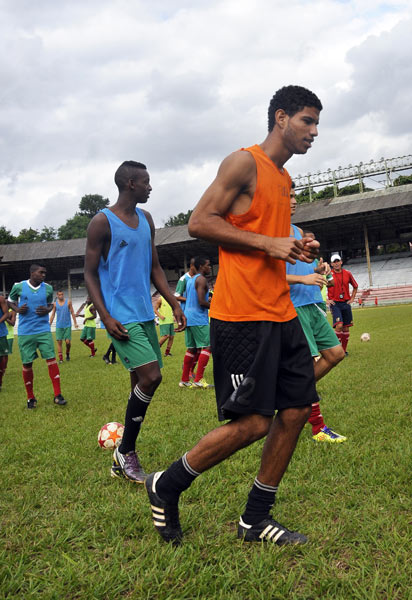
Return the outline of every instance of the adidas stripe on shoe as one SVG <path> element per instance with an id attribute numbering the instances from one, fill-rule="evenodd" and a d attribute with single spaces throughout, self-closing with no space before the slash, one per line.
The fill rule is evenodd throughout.
<path id="1" fill-rule="evenodd" d="M 136 452 L 130 452 L 122 455 L 116 447 L 113 454 L 113 463 L 111 469 L 111 476 L 114 477 L 127 479 L 135 483 L 143 484 L 145 480 L 146 474 L 141 465 Z"/>
<path id="2" fill-rule="evenodd" d="M 179 520 L 178 504 L 169 504 L 161 499 L 156 492 L 156 483 L 164 471 L 152 473 L 146 477 L 145 485 L 151 506 L 153 523 L 156 529 L 165 542 L 169 542 L 175 545 L 179 545 L 183 536 Z"/>
<path id="3" fill-rule="evenodd" d="M 238 529 L 238 538 L 242 539 L 247 542 L 271 542 L 280 546 L 284 545 L 303 544 L 308 541 L 306 536 L 297 532 L 291 531 L 273 519 L 271 518 L 266 518 L 259 523 L 253 526 L 243 522 L 242 518 L 240 518 Z"/>

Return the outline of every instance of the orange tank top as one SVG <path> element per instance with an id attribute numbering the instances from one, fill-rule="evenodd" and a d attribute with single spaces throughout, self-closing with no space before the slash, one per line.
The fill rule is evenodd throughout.
<path id="1" fill-rule="evenodd" d="M 219 269 L 210 310 L 210 317 L 226 321 L 266 321 L 285 322 L 295 318 L 296 312 L 290 299 L 289 286 L 286 281 L 286 265 L 284 261 L 272 258 L 260 251 L 251 251 L 245 252 L 219 247 Z M 290 237 L 290 194 L 291 178 L 285 169 L 281 172 L 258 144 L 242 150 L 250 152 L 255 159 L 257 172 L 255 193 L 251 205 L 247 212 L 239 215 L 227 214 L 224 219 L 237 228 L 274 237 Z"/>

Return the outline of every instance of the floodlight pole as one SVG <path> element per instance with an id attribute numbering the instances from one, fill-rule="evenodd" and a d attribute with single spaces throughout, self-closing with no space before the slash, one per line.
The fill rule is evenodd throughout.
<path id="1" fill-rule="evenodd" d="M 369 245 L 368 239 L 368 235 L 367 226 L 365 222 L 364 225 L 364 230 L 365 248 L 367 261 L 369 280 L 369 285 L 371 288 L 373 287 L 372 276 Z"/>

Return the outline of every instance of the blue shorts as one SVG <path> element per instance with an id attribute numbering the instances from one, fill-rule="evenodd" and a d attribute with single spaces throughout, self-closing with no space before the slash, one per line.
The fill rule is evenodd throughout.
<path id="1" fill-rule="evenodd" d="M 333 319 L 333 327 L 336 327 L 336 323 L 343 323 L 343 325 L 349 327 L 353 325 L 353 319 L 352 314 L 351 305 L 346 302 L 335 302 L 335 304 L 330 306 Z"/>

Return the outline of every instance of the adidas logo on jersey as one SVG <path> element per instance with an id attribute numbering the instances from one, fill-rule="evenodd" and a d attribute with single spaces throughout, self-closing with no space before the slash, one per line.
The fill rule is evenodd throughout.
<path id="1" fill-rule="evenodd" d="M 128 243 L 124 240 L 122 240 L 119 245 L 119 247 L 124 247 L 128 245 Z"/>

